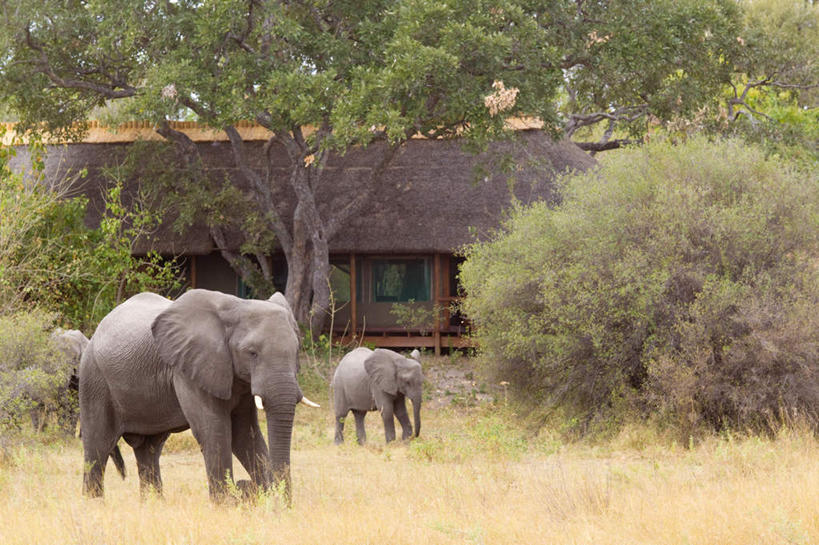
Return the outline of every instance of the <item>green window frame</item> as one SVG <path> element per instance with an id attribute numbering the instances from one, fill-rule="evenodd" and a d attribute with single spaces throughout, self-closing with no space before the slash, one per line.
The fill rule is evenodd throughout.
<path id="1" fill-rule="evenodd" d="M 395 258 L 391 259 L 373 259 L 371 266 L 371 278 L 372 300 L 378 303 L 413 302 L 426 302 L 431 300 L 431 271 L 429 259 L 423 258 Z"/>

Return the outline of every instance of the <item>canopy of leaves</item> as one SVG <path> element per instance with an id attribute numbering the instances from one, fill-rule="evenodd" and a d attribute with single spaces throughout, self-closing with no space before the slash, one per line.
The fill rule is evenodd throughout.
<path id="1" fill-rule="evenodd" d="M 721 86 L 729 81 L 732 67 L 725 60 L 732 58 L 737 47 L 736 38 L 741 14 L 734 0 L 697 0 L 638 0 L 610 2 L 562 2 L 545 4 L 542 24 L 547 25 L 553 41 L 560 44 L 565 80 L 566 99 L 561 108 L 569 135 L 581 127 L 605 121 L 630 124 L 633 134 L 640 134 L 644 129 L 647 115 L 668 120 L 676 115 L 688 115 L 717 95 Z"/>
<path id="2" fill-rule="evenodd" d="M 778 1 L 768 0 L 753 0 L 746 3 L 744 23 L 737 41 L 740 45 L 735 58 L 734 75 L 730 88 L 726 89 L 724 101 L 727 106 L 727 119 L 738 121 L 735 131 L 752 140 L 763 142 L 777 151 L 799 155 L 801 149 L 807 152 L 806 160 L 816 161 L 819 157 L 819 4 L 797 0 Z"/>
<path id="3" fill-rule="evenodd" d="M 243 0 L 156 2 L 56 2 L 28 0 L 6 9 L 7 21 L 3 28 L 8 53 L 2 61 L 2 87 L 28 128 L 45 121 L 52 131 L 66 131 L 72 123 L 86 120 L 90 111 L 111 99 L 128 98 L 130 107 L 120 113 L 129 118 L 159 120 L 192 114 L 219 129 L 242 120 L 256 120 L 275 131 L 289 131 L 295 126 L 332 127 L 333 138 L 324 144 L 341 150 L 384 136 L 397 141 L 413 134 L 498 129 L 503 119 L 490 119 L 482 102 L 496 79 L 520 90 L 520 102 L 508 113 L 523 112 L 553 121 L 551 101 L 560 78 L 559 70 L 548 70 L 532 75 L 521 67 L 556 65 L 558 52 L 548 43 L 533 16 L 514 2 L 436 1 L 389 2 L 250 2 Z"/>
<path id="4" fill-rule="evenodd" d="M 463 306 L 475 325 L 477 340 L 497 367 L 498 379 L 509 380 L 536 405 L 563 408 L 585 425 L 633 409 L 667 419 L 683 427 L 767 426 L 794 411 L 819 425 L 816 407 L 819 400 L 819 325 L 815 310 L 819 304 L 819 182 L 815 168 L 804 172 L 737 141 L 709 141 L 697 138 L 678 146 L 657 142 L 607 158 L 600 170 L 565 180 L 564 202 L 554 209 L 543 203 L 516 211 L 492 240 L 468 247 L 460 278 L 468 295 Z"/>

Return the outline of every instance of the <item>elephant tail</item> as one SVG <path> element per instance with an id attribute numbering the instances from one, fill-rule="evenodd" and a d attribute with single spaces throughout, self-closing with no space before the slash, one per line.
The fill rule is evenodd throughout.
<path id="1" fill-rule="evenodd" d="M 113 450 L 110 454 L 110 456 L 116 468 L 120 474 L 123 479 L 125 479 L 126 473 L 125 464 L 118 445 L 116 445 Z"/>

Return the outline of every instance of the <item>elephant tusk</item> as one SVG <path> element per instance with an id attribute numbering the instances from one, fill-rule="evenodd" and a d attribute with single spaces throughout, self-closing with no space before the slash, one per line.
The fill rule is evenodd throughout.
<path id="1" fill-rule="evenodd" d="M 316 408 L 320 408 L 320 405 L 314 402 L 303 396 L 300 402 L 305 405 L 309 407 Z"/>
<path id="2" fill-rule="evenodd" d="M 254 399 L 256 407 L 260 410 L 264 410 L 264 407 L 263 402 L 261 397 L 257 395 L 254 395 Z"/>

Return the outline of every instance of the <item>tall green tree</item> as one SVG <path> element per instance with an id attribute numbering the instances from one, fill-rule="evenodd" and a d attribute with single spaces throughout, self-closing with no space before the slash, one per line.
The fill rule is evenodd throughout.
<path id="1" fill-rule="evenodd" d="M 733 131 L 753 140 L 764 141 L 775 148 L 781 144 L 808 151 L 808 160 L 816 161 L 819 155 L 819 3 L 802 0 L 750 0 L 745 3 L 743 25 L 736 39 L 739 46 L 735 59 L 734 74 L 730 85 L 723 94 L 723 116 Z"/>
<path id="2" fill-rule="evenodd" d="M 131 0 L 63 2 L 28 0 L 4 6 L 2 88 L 21 120 L 20 128 L 73 137 L 93 109 L 115 100 L 128 102 L 123 115 L 155 121 L 158 132 L 176 146 L 179 156 L 195 172 L 201 163 L 196 145 L 166 122 L 187 114 L 229 136 L 236 164 L 248 181 L 264 227 L 273 232 L 289 263 L 286 295 L 302 322 L 310 318 L 318 328 L 325 319 L 329 301 L 329 241 L 349 218 L 360 212 L 403 143 L 417 133 L 433 138 L 460 135 L 482 142 L 501 134 L 505 115 L 535 115 L 549 123 L 557 118 L 551 102 L 559 83 L 559 71 L 541 71 L 534 77 L 520 67 L 555 65 L 558 53 L 542 39 L 542 31 L 530 14 L 513 2 L 444 1 L 302 2 L 266 2 L 257 0 L 141 2 Z M 332 210 L 319 212 L 316 195 L 330 181 L 324 174 L 329 154 L 380 142 L 378 159 L 360 191 Z M 253 120 L 272 131 L 269 144 L 282 144 L 288 153 L 290 174 L 286 189 L 296 199 L 295 211 L 288 213 L 273 198 L 275 181 L 269 158 L 260 158 L 268 172 L 257 172 L 236 126 L 242 120 Z M 223 255 L 247 279 L 259 265 L 265 278 L 272 278 L 265 262 L 223 249 Z M 211 235 L 219 248 L 225 248 L 223 226 L 210 224 Z M 499 97 L 492 112 L 484 102 L 488 95 Z M 492 84 L 502 80 L 506 94 Z"/>
<path id="3" fill-rule="evenodd" d="M 796 131 L 806 140 L 815 139 L 817 127 L 815 90 L 819 87 L 819 4 L 803 0 L 735 0 L 713 1 L 687 0 L 630 0 L 626 1 L 534 3 L 545 7 L 541 20 L 552 42 L 561 44 L 561 67 L 564 71 L 560 109 L 563 132 L 591 152 L 613 149 L 638 140 L 654 126 L 684 126 L 728 133 L 743 132 L 777 138 Z"/>

